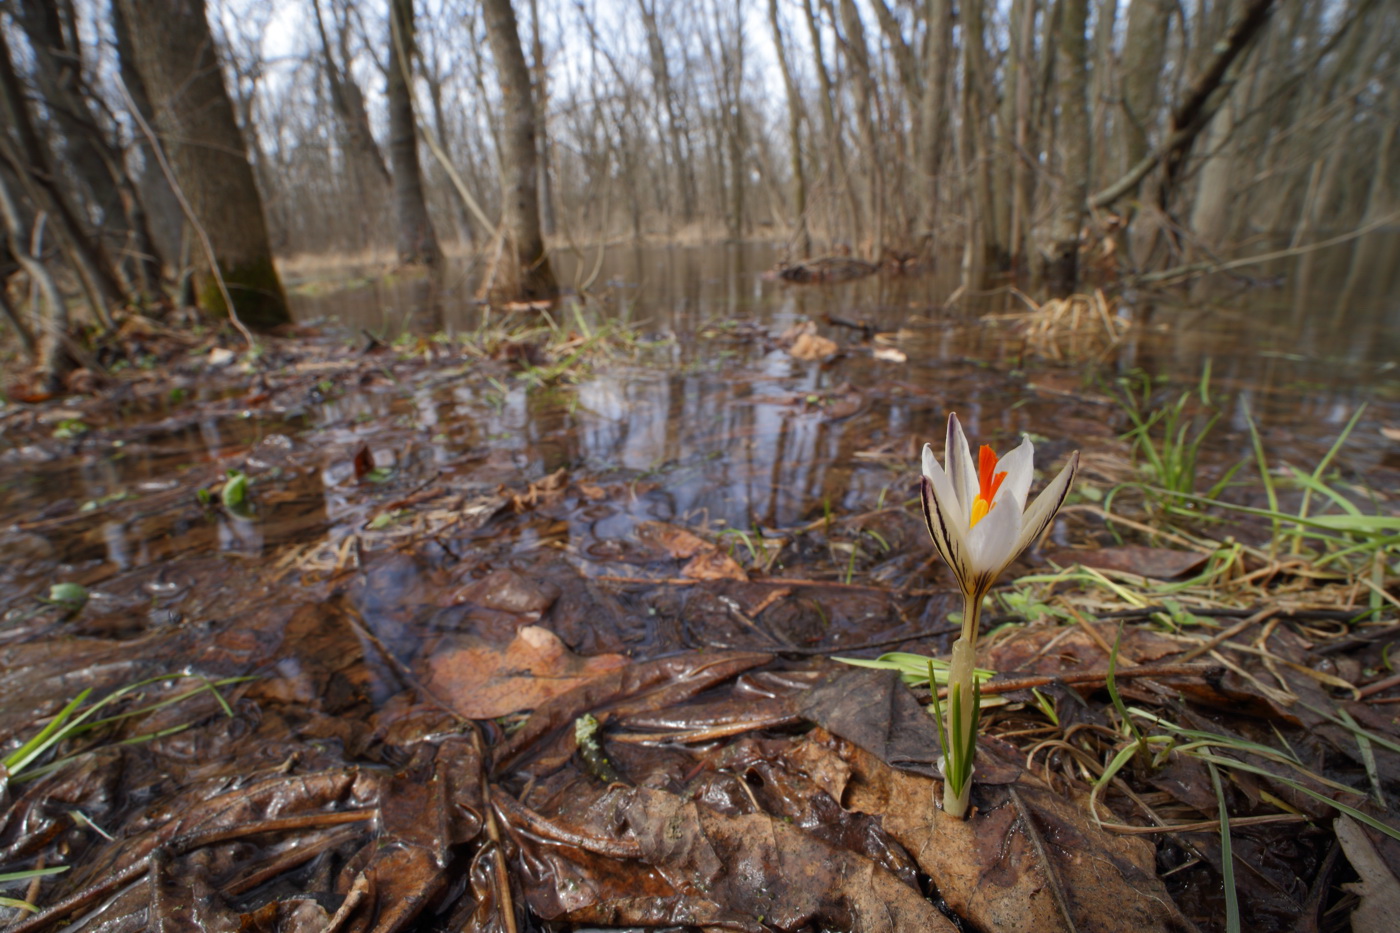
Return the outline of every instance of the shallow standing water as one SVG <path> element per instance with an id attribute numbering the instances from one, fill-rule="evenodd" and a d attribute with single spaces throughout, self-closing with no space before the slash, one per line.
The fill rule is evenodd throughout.
<path id="1" fill-rule="evenodd" d="M 298 315 L 339 336 L 269 355 L 259 371 L 213 370 L 203 358 L 175 359 L 169 379 L 132 380 L 102 398 L 5 411 L 0 426 L 0 733 L 12 740 L 87 685 L 101 691 L 172 671 L 261 675 L 242 697 L 250 737 L 269 730 L 264 763 L 290 755 L 283 733 L 369 759 L 415 715 L 404 671 L 447 693 L 470 660 L 505 646 L 525 623 L 539 623 L 578 655 L 642 659 L 704 649 L 828 650 L 947 637 L 948 575 L 932 563 L 914 498 L 918 447 L 941 442 L 947 411 L 956 410 L 970 434 L 1003 450 L 1030 432 L 1043 470 L 1055 467 L 1076 447 L 1086 454 L 1081 496 L 1126 478 L 1125 417 L 1114 395 L 1118 378 L 1139 370 L 1163 378 L 1158 402 L 1195 389 L 1208 359 L 1222 421 L 1203 451 L 1203 473 L 1215 477 L 1247 453 L 1246 409 L 1257 419 L 1276 464 L 1316 462 L 1360 403 L 1370 406 L 1335 463 L 1340 476 L 1388 496 L 1400 483 L 1400 453 L 1381 428 L 1400 425 L 1397 306 L 1358 287 L 1345 308 L 1273 288 L 1194 295 L 1186 305 L 1135 298 L 1136 329 L 1112 352 L 1059 361 L 1038 359 L 1007 314 L 1024 306 L 1004 292 L 942 307 L 958 285 L 952 274 L 882 275 L 838 286 L 788 286 L 769 278 L 771 248 L 619 250 L 608 255 L 594 288 L 558 311 L 564 330 L 596 330 L 612 319 L 639 322 L 641 336 L 548 383 L 508 359 L 480 360 L 429 333 L 466 334 L 483 321 L 464 283 L 425 304 L 420 283 L 406 282 L 299 297 Z M 211 753 L 176 737 L 151 743 L 146 788 L 211 767 Z M 781 336 L 809 321 L 842 352 L 826 362 L 794 359 Z M 1079 514 L 1056 525 L 1049 551 L 1093 542 L 1102 529 Z M 241 515 L 217 504 L 230 469 L 249 476 L 251 510 Z M 56 581 L 82 583 L 91 595 L 79 612 L 39 600 Z M 346 349 L 375 332 L 390 346 L 368 354 Z M 679 528 L 720 545 L 711 552 L 681 538 Z M 398 338 L 407 320 L 424 336 Z"/>
<path id="2" fill-rule="evenodd" d="M 1400 422 L 1400 308 L 1377 277 L 1374 290 L 1360 285 L 1346 308 L 1281 288 L 1244 289 L 1230 283 L 1185 305 L 1137 294 L 1126 310 L 1141 322 L 1120 346 L 1089 359 L 1037 360 L 1013 322 L 984 317 L 1025 308 L 1004 290 L 943 308 L 958 283 L 949 261 L 929 275 L 886 274 L 839 285 L 788 285 L 767 274 L 779 257 L 774 247 L 616 248 L 608 252 L 592 289 L 555 312 L 564 319 L 636 321 L 643 336 L 641 349 L 548 386 L 460 358 L 439 344 L 397 354 L 402 378 L 381 362 L 321 378 L 312 366 L 275 393 L 211 387 L 207 372 L 178 374 L 175 391 L 119 393 L 90 432 L 61 438 L 62 410 L 9 435 L 0 465 L 0 513 L 6 525 L 5 608 L 26 605 L 58 576 L 104 587 L 121 580 L 178 578 L 183 563 L 217 557 L 251 569 L 286 556 L 288 548 L 337 548 L 397 493 L 438 477 L 477 492 L 559 471 L 647 488 L 597 515 L 584 508 L 549 540 L 576 546 L 586 572 L 606 573 L 597 542 L 625 539 L 639 522 L 657 520 L 719 532 L 778 535 L 823 518 L 858 515 L 909 501 L 918 446 L 940 440 L 947 411 L 956 410 L 971 434 L 1004 448 L 1029 431 L 1052 463 L 1076 447 L 1125 452 L 1114 436 L 1128 426 L 1114 397 L 1116 378 L 1139 370 L 1164 380 L 1156 398 L 1168 401 L 1195 386 L 1207 362 L 1224 419 L 1205 448 L 1208 468 L 1220 470 L 1244 451 L 1247 407 L 1281 462 L 1305 464 L 1321 456 L 1359 404 L 1370 406 L 1340 461 L 1345 470 L 1382 479 L 1400 466 L 1400 445 L 1379 432 Z M 435 330 L 461 334 L 482 323 L 464 275 L 424 305 L 424 283 L 410 281 L 297 296 L 297 316 L 345 333 L 374 332 L 391 341 L 406 322 L 432 321 Z M 193 487 L 214 488 L 228 467 L 248 469 L 277 504 L 244 521 L 191 508 Z M 829 363 L 794 360 L 775 338 L 805 320 L 843 347 Z M 351 463 L 365 445 L 394 478 L 366 492 Z M 1311 275 L 1325 297 L 1328 283 L 1349 271 L 1341 258 Z M 865 548 L 848 568 L 830 554 L 832 574 L 878 566 Z M 561 256 L 560 280 L 577 281 L 594 271 L 590 253 L 580 272 Z M 907 362 L 885 362 L 872 352 L 882 344 L 904 352 Z M 202 588 L 156 582 L 142 586 L 182 591 Z"/>

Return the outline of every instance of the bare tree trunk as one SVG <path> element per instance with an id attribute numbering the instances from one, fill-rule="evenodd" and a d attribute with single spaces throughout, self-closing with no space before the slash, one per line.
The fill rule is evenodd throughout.
<path id="1" fill-rule="evenodd" d="M 1152 135 L 1158 129 L 1163 67 L 1166 60 L 1171 13 L 1175 6 L 1170 0 L 1130 0 L 1122 57 L 1123 66 L 1118 124 L 1118 156 L 1106 178 L 1123 178 L 1148 157 Z M 1117 231 L 1121 255 L 1133 256 L 1137 251 L 1130 229 L 1137 210 L 1137 199 L 1131 199 L 1116 207 L 1122 219 Z"/>
<path id="2" fill-rule="evenodd" d="M 952 20 L 949 0 L 926 0 L 926 45 L 924 59 L 925 76 L 920 104 L 921 111 L 917 166 L 919 208 L 917 236 L 923 251 L 931 253 L 938 223 L 939 179 L 947 126 L 947 79 L 949 71 Z"/>
<path id="3" fill-rule="evenodd" d="M 686 142 L 687 132 L 684 119 L 671 78 L 665 47 L 658 27 L 655 0 L 649 8 L 645 0 L 637 0 L 645 28 L 650 64 L 658 106 L 665 115 L 665 134 L 672 167 L 681 198 L 681 221 L 688 224 L 694 219 L 696 207 L 695 179 Z"/>
<path id="4" fill-rule="evenodd" d="M 1089 58 L 1092 64 L 1092 85 L 1090 98 L 1092 153 L 1091 163 L 1090 186 L 1100 184 L 1113 174 L 1112 161 L 1110 157 L 1110 114 L 1113 109 L 1112 104 L 1119 95 L 1115 87 L 1117 76 L 1113 63 L 1114 38 L 1119 14 L 1119 0 L 1097 0 L 1097 11 L 1092 49 Z"/>
<path id="5" fill-rule="evenodd" d="M 839 0 L 841 24 L 846 33 L 845 40 L 847 53 L 857 84 L 856 115 L 862 138 L 863 157 L 862 161 L 869 176 L 868 197 L 872 219 L 872 240 L 869 253 L 877 262 L 883 258 L 885 239 L 885 210 L 883 162 L 876 125 L 876 117 L 880 106 L 863 26 L 853 0 Z"/>
<path id="6" fill-rule="evenodd" d="M 331 103 L 342 121 L 345 134 L 351 149 L 368 169 L 368 173 L 379 180 L 386 189 L 390 183 L 390 174 L 381 151 L 372 134 L 363 92 L 349 71 L 350 52 L 347 46 L 348 23 L 337 22 L 336 44 L 334 51 L 322 19 L 319 0 L 315 0 L 313 7 L 323 53 L 323 62 L 331 94 Z"/>
<path id="7" fill-rule="evenodd" d="M 1080 230 L 1085 216 L 1090 154 L 1086 48 L 1087 0 L 1058 0 L 1055 15 L 1055 90 L 1059 114 L 1055 134 L 1059 180 L 1050 232 L 1050 251 L 1047 285 L 1051 294 L 1062 297 L 1072 293 L 1077 285 Z"/>
<path id="8" fill-rule="evenodd" d="M 423 139 L 440 170 L 447 178 L 457 196 L 453 201 L 452 220 L 459 243 L 471 243 L 476 239 L 472 223 L 473 217 L 489 237 L 494 233 L 496 225 L 492 224 L 471 192 L 470 187 L 452 160 L 449 151 L 451 144 L 450 133 L 444 101 L 444 79 L 424 61 L 425 81 L 433 114 L 432 128 L 421 122 L 419 126 Z"/>
<path id="9" fill-rule="evenodd" d="M 502 156 L 505 174 L 503 195 L 506 225 L 514 246 L 519 273 L 518 287 L 520 295 L 528 300 L 551 299 L 557 295 L 558 288 L 541 231 L 537 183 L 536 109 L 532 99 L 529 71 L 523 53 L 514 11 L 509 0 L 483 0 L 488 39 L 494 56 L 503 104 Z"/>
<path id="10" fill-rule="evenodd" d="M 974 228 L 977 235 L 971 246 L 982 253 L 981 261 L 998 268 L 1005 266 L 1007 256 L 1004 242 L 1000 237 L 996 219 L 996 200 L 993 189 L 991 127 L 988 120 L 995 107 L 995 87 L 990 76 L 984 37 L 983 11 L 979 3 L 962 4 L 964 85 L 963 92 L 966 127 L 973 195 L 971 202 L 976 221 Z"/>
<path id="11" fill-rule="evenodd" d="M 1190 229 L 1209 251 L 1226 240 L 1232 224 L 1236 162 L 1232 137 L 1236 132 L 1238 112 L 1244 108 L 1231 92 L 1209 123 L 1204 134 L 1199 179 L 1190 210 Z"/>
<path id="12" fill-rule="evenodd" d="M 14 331 L 26 355 L 34 362 L 38 362 L 38 351 L 35 339 L 31 331 L 17 310 L 9 300 L 7 292 L 0 288 L 0 314 Z"/>
<path id="13" fill-rule="evenodd" d="M 120 289 L 116 274 L 99 242 L 89 238 L 62 189 L 47 146 L 36 130 L 4 33 L 0 29 L 0 116 L 14 132 L 0 134 L 0 153 L 37 209 L 47 211 L 54 219 L 57 232 L 97 320 L 106 328 L 111 328 L 110 306 L 120 300 Z"/>
<path id="14" fill-rule="evenodd" d="M 884 173 L 884 186 L 887 194 L 905 189 L 913 178 L 910 170 L 918 161 L 923 113 L 920 104 L 922 93 L 921 80 L 923 76 L 916 48 L 906 39 L 900 22 L 886 0 L 870 0 L 885 41 L 885 45 L 894 61 L 903 103 L 909 110 L 908 131 L 903 133 L 905 122 L 898 113 L 900 103 L 899 96 L 889 89 L 885 95 L 885 132 L 893 131 L 903 136 L 898 152 L 902 158 L 890 159 L 889 171 Z M 920 214 L 918 204 L 899 197 L 888 197 L 888 201 L 897 218 L 896 223 L 902 240 L 901 248 L 906 249 L 911 245 Z M 892 154 L 894 149 L 887 146 L 887 150 Z"/>
<path id="15" fill-rule="evenodd" d="M 1313 240 L 1328 219 L 1328 212 L 1337 206 L 1339 189 L 1362 122 L 1356 118 L 1361 105 L 1359 95 L 1348 94 L 1338 118 L 1340 131 L 1331 135 L 1313 165 L 1306 191 L 1302 200 L 1290 246 L 1296 248 Z M 1325 80 L 1312 83 L 1313 106 L 1326 107 L 1332 101 L 1338 82 L 1344 79 L 1354 80 L 1374 63 L 1376 55 L 1386 42 L 1384 29 L 1361 29 L 1362 17 L 1371 4 L 1371 0 L 1361 0 L 1355 6 L 1353 21 L 1334 66 Z M 1303 303 L 1309 300 L 1319 252 L 1313 251 L 1303 255 L 1299 263 L 1297 279 L 1298 300 Z"/>
<path id="16" fill-rule="evenodd" d="M 794 234 L 793 241 L 797 254 L 804 257 L 811 255 L 811 241 L 807 215 L 807 200 L 806 183 L 802 155 L 801 125 L 802 119 L 801 98 L 787 56 L 780 24 L 777 0 L 769 0 L 768 6 L 769 20 L 773 35 L 775 47 L 787 97 L 788 109 L 788 129 L 793 205 L 797 228 Z"/>
<path id="17" fill-rule="evenodd" d="M 358 84 L 348 70 L 347 23 L 337 22 L 337 40 L 334 47 L 325 26 L 321 11 L 320 0 L 313 0 L 313 10 L 322 50 L 322 65 L 329 89 L 330 102 L 339 122 L 352 184 L 369 203 L 364 206 L 373 217 L 387 201 L 392 182 L 382 154 L 372 134 L 364 96 Z"/>
<path id="18" fill-rule="evenodd" d="M 546 236 L 552 235 L 556 228 L 554 204 L 551 139 L 547 126 L 549 91 L 548 74 L 541 35 L 539 7 L 538 0 L 530 0 L 531 13 L 533 96 L 536 107 L 536 123 L 539 129 L 537 136 L 539 148 L 539 184 L 542 233 Z"/>
<path id="19" fill-rule="evenodd" d="M 1030 157 L 1030 107 L 1034 70 L 1031 54 L 1034 43 L 1034 23 L 1039 0 L 1014 0 L 1010 13 L 1007 61 L 1005 67 L 1006 85 L 1003 89 L 1001 132 L 1002 150 L 1005 161 L 1007 191 L 1002 200 L 1007 202 L 1006 242 L 1009 268 L 1015 272 L 1022 267 L 1030 215 L 1030 189 L 1032 178 L 1026 162 Z"/>
<path id="20" fill-rule="evenodd" d="M 822 53 L 820 28 L 812 0 L 803 0 L 809 35 L 813 50 L 814 65 L 819 85 L 818 91 L 827 158 L 826 163 L 827 187 L 833 197 L 840 191 L 844 193 L 847 208 L 850 239 L 858 244 L 863 237 L 863 220 L 855 192 L 850 183 L 850 171 L 840 125 L 837 120 L 834 104 L 834 87 Z"/>
<path id="21" fill-rule="evenodd" d="M 143 225 L 150 233 L 157 256 L 162 257 L 173 273 L 180 253 L 185 220 L 177 198 L 159 164 L 151 143 L 143 134 L 137 134 L 135 146 L 141 157 L 140 173 L 133 181 L 145 221 Z M 135 55 L 129 30 L 120 3 L 111 3 L 110 14 L 121 82 L 141 117 L 150 125 L 154 125 L 156 117 L 142 78 L 135 64 Z"/>
<path id="22" fill-rule="evenodd" d="M 392 165 L 395 210 L 397 218 L 397 252 L 399 263 L 420 264 L 431 268 L 441 265 L 442 253 L 425 202 L 417 145 L 416 126 L 411 82 L 415 52 L 413 0 L 389 0 L 390 39 L 387 74 L 390 160 Z"/>
<path id="23" fill-rule="evenodd" d="M 250 328 L 267 329 L 290 321 L 290 313 L 272 257 L 262 203 L 217 59 L 202 0 L 120 0 L 132 37 L 137 67 L 151 96 L 174 174 L 189 201 L 196 220 L 206 232 L 240 320 Z M 202 269 L 197 286 L 201 306 L 215 313 L 229 312 L 216 280 L 208 269 Z"/>
<path id="24" fill-rule="evenodd" d="M 727 23 L 722 16 L 721 0 L 712 0 L 710 10 L 713 21 L 713 36 L 705 45 L 705 55 L 715 82 L 719 113 L 715 124 L 719 132 L 723 166 L 719 186 L 726 194 L 727 205 L 725 215 L 727 237 L 732 243 L 741 240 L 745 231 L 745 145 L 742 91 L 743 77 L 744 45 L 742 0 L 735 0 L 734 12 Z M 733 43 L 726 41 L 727 34 L 733 36 Z"/>
<path id="25" fill-rule="evenodd" d="M 1389 216 L 1393 218 L 1400 203 L 1400 184 L 1396 180 L 1400 175 L 1400 143 L 1396 143 L 1400 126 L 1400 91 L 1392 84 L 1385 96 L 1383 110 L 1391 115 L 1381 131 L 1370 175 L 1371 179 L 1365 198 L 1366 207 L 1363 216 L 1363 224 L 1379 222 L 1383 218 Z M 1356 297 L 1366 270 L 1380 268 L 1385 259 L 1383 251 L 1388 246 L 1377 233 L 1362 239 L 1353 250 L 1350 267 L 1338 300 L 1338 307 L 1345 310 Z"/>
<path id="26" fill-rule="evenodd" d="M 42 389 L 55 393 L 61 386 L 61 377 L 71 368 L 72 362 L 64 348 L 69 325 L 66 303 L 40 256 L 32 254 L 26 243 L 26 233 L 20 211 L 18 192 L 13 191 L 6 172 L 0 167 L 0 221 L 3 225 L 3 241 L 10 255 L 29 277 L 38 289 L 43 301 L 43 310 L 40 316 L 40 336 L 37 342 L 28 333 L 20 319 L 6 303 L 6 311 L 12 314 L 16 328 L 34 356 Z"/>
<path id="27" fill-rule="evenodd" d="M 1132 0 L 1129 10 L 1123 55 L 1125 69 L 1122 78 L 1121 113 L 1120 120 L 1121 156 L 1116 168 L 1119 174 L 1125 173 L 1148 154 L 1149 130 L 1154 126 L 1159 99 L 1162 69 L 1165 59 L 1170 15 L 1174 5 L 1168 0 Z"/>
<path id="28" fill-rule="evenodd" d="M 80 50 L 71 47 L 67 36 L 73 29 L 65 29 L 60 14 L 73 15 L 71 7 L 30 0 L 17 4 L 18 17 L 29 39 L 35 58 L 34 76 L 63 143 L 64 156 L 88 193 L 90 206 L 95 207 L 99 231 L 106 230 L 121 238 L 128 259 L 113 268 L 127 280 L 127 292 L 153 295 L 160 281 L 160 261 L 147 229 L 144 210 L 122 164 L 122 156 L 99 127 L 90 108 L 91 97 L 84 83 Z"/>

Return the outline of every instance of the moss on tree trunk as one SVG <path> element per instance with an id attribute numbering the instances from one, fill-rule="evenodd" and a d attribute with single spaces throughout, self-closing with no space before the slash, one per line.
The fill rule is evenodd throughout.
<path id="1" fill-rule="evenodd" d="M 271 259 L 261 258 L 230 266 L 221 265 L 221 271 L 240 320 L 251 329 L 264 331 L 292 321 L 277 271 Z M 196 287 L 199 307 L 213 314 L 227 317 L 228 309 L 216 278 L 212 274 L 200 273 Z"/>

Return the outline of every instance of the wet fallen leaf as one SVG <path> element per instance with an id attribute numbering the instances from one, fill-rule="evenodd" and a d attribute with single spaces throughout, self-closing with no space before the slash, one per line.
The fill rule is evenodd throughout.
<path id="1" fill-rule="evenodd" d="M 952 931 L 956 929 L 924 896 L 867 858 L 835 847 L 765 813 L 728 816 L 662 791 L 638 787 L 620 812 L 639 843 L 645 859 L 679 884 L 698 889 L 707 898 L 782 930 L 796 930 L 817 920 L 847 931 Z"/>
<path id="2" fill-rule="evenodd" d="M 488 719 L 538 707 L 545 701 L 565 693 L 597 676 L 629 665 L 629 659 L 620 655 L 601 655 L 585 658 L 573 653 L 551 631 L 535 626 L 524 626 L 505 648 L 470 637 L 461 637 L 439 649 L 427 662 L 430 685 L 450 702 L 456 712 L 467 718 Z"/>
<path id="3" fill-rule="evenodd" d="M 1104 648 L 1113 644 L 1116 628 L 1103 625 L 1097 629 L 1103 640 L 1094 639 L 1083 628 L 1045 625 L 1024 627 L 987 646 L 979 655 L 979 664 L 1006 676 L 1035 674 L 1054 675 L 1066 672 L 1107 669 L 1109 651 Z M 1124 629 L 1119 649 L 1119 667 L 1153 662 L 1181 653 L 1184 642 L 1137 626 Z"/>
<path id="4" fill-rule="evenodd" d="M 1157 579 L 1171 579 L 1199 569 L 1205 565 L 1209 555 L 1172 549 L 1132 545 L 1088 550 L 1059 551 L 1047 556 L 1050 561 L 1063 566 L 1069 566 L 1077 563 L 1085 567 L 1124 572 Z"/>
<path id="5" fill-rule="evenodd" d="M 524 492 L 514 492 L 502 486 L 500 491 L 513 511 L 519 514 L 533 509 L 545 502 L 552 501 L 562 495 L 568 485 L 569 477 L 567 469 L 562 467 L 551 474 L 530 482 Z"/>
<path id="6" fill-rule="evenodd" d="M 449 597 L 447 604 L 469 603 L 498 611 L 531 616 L 536 620 L 555 603 L 560 594 L 559 589 L 548 581 L 530 580 L 509 569 L 494 571 L 480 580 L 476 581 Z"/>
<path id="7" fill-rule="evenodd" d="M 1383 857 L 1365 829 L 1357 820 L 1344 814 L 1337 817 L 1334 828 L 1344 853 L 1360 878 L 1359 882 L 1345 884 L 1341 887 L 1359 896 L 1360 902 L 1350 917 L 1352 933 L 1391 933 L 1400 915 L 1400 878 L 1396 877 L 1397 864 Z"/>
<path id="8" fill-rule="evenodd" d="M 730 580 L 745 581 L 749 579 L 747 572 L 730 556 L 717 548 L 712 547 L 709 551 L 696 554 L 682 569 L 682 576 L 703 581 Z"/>
<path id="9" fill-rule="evenodd" d="M 573 724 L 581 714 L 605 710 L 619 718 L 634 712 L 669 708 L 692 696 L 771 660 L 771 655 L 752 652 L 722 652 L 678 656 L 616 668 L 538 707 L 523 726 L 495 751 L 494 774 L 515 766 L 528 755 L 546 766 L 572 755 L 574 748 Z M 562 750 L 549 745 L 551 739 L 563 742 Z"/>
<path id="10" fill-rule="evenodd" d="M 796 359 L 806 361 L 813 361 L 829 359 L 837 353 L 839 348 L 836 343 L 828 338 L 813 334 L 803 333 L 796 338 L 788 352 Z"/>
<path id="11" fill-rule="evenodd" d="M 950 818 L 934 802 L 941 793 L 940 782 L 892 768 L 852 744 L 842 751 L 854 774 L 844 802 L 849 808 L 882 815 L 884 828 L 910 852 L 952 910 L 978 929 L 1089 933 L 1126 930 L 1183 933 L 1196 929 L 1175 905 L 1156 874 L 1154 845 L 1139 837 L 1114 835 L 1097 828 L 1083 807 L 1052 792 L 1027 773 L 1011 784 L 973 783 L 973 813 L 967 821 Z"/>
<path id="12" fill-rule="evenodd" d="M 930 777 L 939 775 L 935 762 L 939 754 L 937 730 L 934 720 L 904 684 L 896 671 L 844 667 L 833 672 L 827 680 L 813 688 L 801 702 L 798 711 L 802 716 L 826 730 L 858 746 L 892 767 Z M 1020 770 L 994 758 L 979 760 L 977 780 L 984 783 L 1014 781 Z"/>
<path id="13" fill-rule="evenodd" d="M 750 931 L 832 928 L 857 933 L 923 931 L 952 933 L 957 928 L 916 889 L 867 857 L 841 848 L 765 812 L 728 814 L 684 797 L 652 788 L 614 789 L 608 806 L 593 805 L 582 812 L 610 823 L 619 818 L 637 847 L 639 857 L 625 861 L 585 859 L 591 871 L 567 864 L 576 857 L 553 846 L 536 847 L 551 853 L 552 872 L 538 880 L 552 889 L 527 895 L 535 906 L 576 923 L 630 923 L 703 925 Z M 599 836 L 615 832 L 614 825 L 579 828 Z"/>
<path id="14" fill-rule="evenodd" d="M 640 523 L 634 531 L 639 541 L 649 547 L 664 552 L 674 559 L 688 559 L 703 551 L 714 548 L 712 543 L 685 529 L 665 522 L 651 521 Z"/>
<path id="15" fill-rule="evenodd" d="M 313 899 L 301 899 L 278 901 L 266 904 L 252 912 L 240 915 L 241 933 L 315 933 L 326 930 L 331 916 Z"/>

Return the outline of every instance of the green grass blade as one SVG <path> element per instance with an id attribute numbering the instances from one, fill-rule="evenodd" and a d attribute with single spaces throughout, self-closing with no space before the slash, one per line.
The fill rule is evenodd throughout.
<path id="1" fill-rule="evenodd" d="M 30 761 L 42 754 L 64 734 L 70 719 L 76 710 L 92 692 L 91 688 L 87 688 L 71 701 L 35 736 L 3 759 L 4 766 L 13 776 L 21 772 Z"/>
<path id="2" fill-rule="evenodd" d="M 1364 738 L 1370 742 L 1396 752 L 1400 752 L 1400 743 L 1379 734 L 1367 730 L 1362 727 L 1344 710 L 1339 710 L 1340 716 L 1335 716 L 1300 699 L 1299 704 L 1316 714 L 1348 730 L 1357 738 Z"/>
<path id="3" fill-rule="evenodd" d="M 1145 741 L 1122 700 L 1116 686 L 1116 669 L 1123 628 L 1124 624 L 1120 623 L 1109 657 L 1109 662 L 1106 677 L 1106 685 L 1112 704 L 1119 715 L 1122 722 L 1128 726 L 1134 738 L 1135 750 L 1145 749 Z"/>
<path id="4" fill-rule="evenodd" d="M 1232 842 L 1227 807 L 1218 769 L 1213 763 L 1207 762 L 1219 810 L 1220 830 L 1221 862 L 1226 908 L 1226 933 L 1240 933 L 1241 929 L 1240 915 L 1233 863 Z"/>
<path id="5" fill-rule="evenodd" d="M 63 873 L 69 870 L 69 866 L 55 866 L 45 868 L 6 873 L 0 873 L 0 883 L 29 880 L 36 877 L 45 877 Z"/>
<path id="6" fill-rule="evenodd" d="M 1335 441 L 1313 471 L 1311 478 L 1319 483 L 1323 473 L 1339 451 L 1341 447 L 1356 425 L 1367 406 L 1363 403 L 1351 417 Z M 1305 488 L 1304 494 L 1297 517 L 1302 518 L 1307 516 L 1310 504 L 1310 491 Z M 1302 536 L 1302 529 L 1298 528 L 1294 536 L 1293 551 L 1298 551 Z"/>
<path id="7" fill-rule="evenodd" d="M 1384 794 L 1374 751 L 1367 732 L 1359 726 L 1346 710 L 1342 708 L 1339 712 L 1341 717 L 1352 730 L 1354 739 L 1357 744 L 1372 790 L 1372 796 L 1382 809 L 1386 809 L 1387 805 Z"/>
<path id="8" fill-rule="evenodd" d="M 1315 476 L 1303 472 L 1289 465 L 1289 469 L 1295 480 L 1305 491 L 1305 498 L 1299 513 L 1301 517 L 1306 517 L 1308 503 L 1307 498 L 1312 492 L 1316 492 L 1326 497 L 1349 515 L 1358 517 L 1362 515 L 1360 509 L 1348 499 L 1328 486 Z"/>
<path id="9" fill-rule="evenodd" d="M 1400 831 L 1353 807 L 1336 800 L 1312 789 L 1301 783 L 1272 773 L 1265 770 L 1231 758 L 1196 752 L 1195 756 L 1205 761 L 1270 778 L 1312 797 L 1320 802 L 1332 807 L 1399 841 Z M 1352 792 L 1364 797 L 1365 795 L 1353 790 Z"/>
<path id="10" fill-rule="evenodd" d="M 1089 804 L 1090 812 L 1096 822 L 1101 825 L 1102 821 L 1098 814 L 1097 802 L 1100 792 L 1137 753 L 1138 749 L 1137 743 L 1133 742 L 1126 745 L 1117 752 L 1091 789 Z"/>
<path id="11" fill-rule="evenodd" d="M 934 672 L 932 659 L 930 660 L 928 669 L 931 697 L 931 702 L 937 727 L 940 749 L 946 761 L 949 757 L 949 745 L 947 731 L 943 716 L 940 702 L 938 698 L 938 690 L 934 682 Z"/>
<path id="12" fill-rule="evenodd" d="M 1257 467 L 1269 505 L 1268 513 L 1271 518 L 1271 532 L 1269 556 L 1272 560 L 1276 555 L 1280 524 L 1279 519 L 1273 517 L 1279 514 L 1277 493 L 1269 469 L 1260 434 L 1246 402 L 1241 405 L 1247 423 Z"/>

